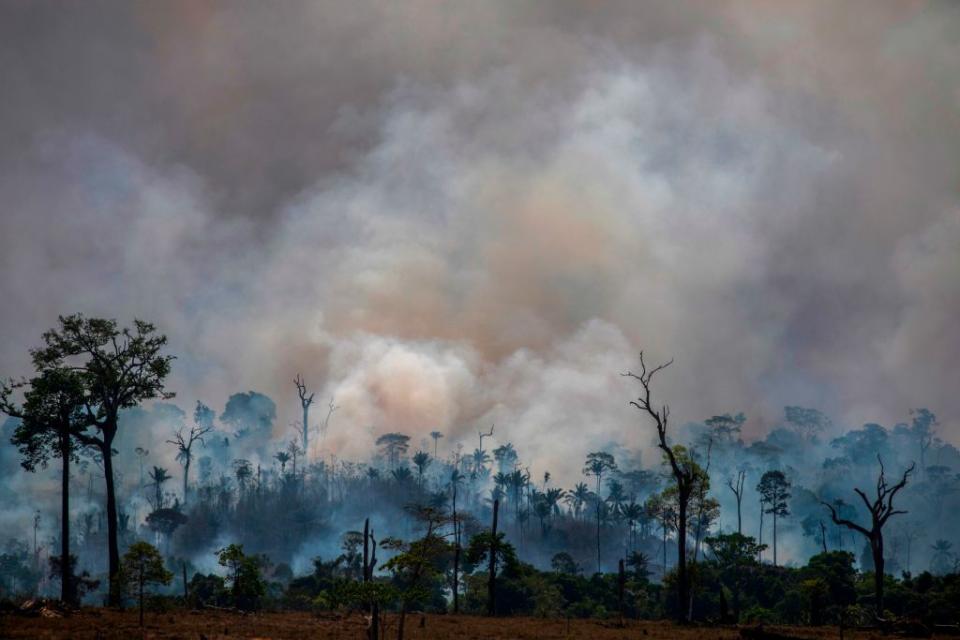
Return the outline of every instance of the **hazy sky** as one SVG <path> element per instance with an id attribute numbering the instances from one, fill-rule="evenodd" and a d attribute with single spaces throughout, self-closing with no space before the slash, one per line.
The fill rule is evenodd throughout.
<path id="1" fill-rule="evenodd" d="M 496 420 L 501 435 L 548 466 L 567 465 L 564 448 L 648 443 L 650 429 L 627 404 L 633 388 L 617 374 L 635 364 L 637 350 L 676 361 L 656 388 L 679 422 L 744 410 L 754 436 L 778 423 L 784 403 L 821 407 L 843 426 L 904 421 L 911 406 L 927 406 L 939 414 L 950 441 L 960 432 L 960 205 L 960 4 L 913 1 L 692 2 L 147 2 L 6 2 L 0 3 L 0 374 L 28 374 L 28 349 L 62 312 L 152 320 L 167 334 L 177 359 L 170 385 L 186 409 L 198 398 L 219 409 L 230 392 L 256 389 L 273 395 L 281 409 L 280 429 L 296 417 L 295 372 L 340 405 L 330 437 L 345 455 L 357 455 L 382 431 L 469 433 Z"/>

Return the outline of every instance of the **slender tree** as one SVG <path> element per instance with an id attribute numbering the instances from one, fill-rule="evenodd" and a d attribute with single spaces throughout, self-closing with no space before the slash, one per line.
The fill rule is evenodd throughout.
<path id="1" fill-rule="evenodd" d="M 727 485 L 735 496 L 737 507 L 737 533 L 742 535 L 742 502 L 746 473 L 745 469 L 740 469 L 737 474 L 736 479 L 728 479 Z"/>
<path id="2" fill-rule="evenodd" d="M 153 484 L 155 493 L 154 504 L 154 509 L 158 511 L 164 508 L 163 488 L 163 484 L 172 478 L 165 469 L 154 465 L 153 470 L 149 473 L 149 477 Z"/>
<path id="3" fill-rule="evenodd" d="M 302 421 L 300 427 L 300 433 L 302 441 L 302 447 L 304 451 L 309 451 L 309 409 L 313 402 L 315 393 L 308 393 L 304 378 L 298 373 L 295 378 L 294 381 L 301 405 L 302 413 Z"/>
<path id="4" fill-rule="evenodd" d="M 59 560 L 61 587 L 61 601 L 69 605 L 77 605 L 77 586 L 73 574 L 74 560 L 70 553 L 70 464 L 78 460 L 78 452 L 82 447 L 77 439 L 85 434 L 89 424 L 85 409 L 83 384 L 77 373 L 62 369 L 47 369 L 31 380 L 25 393 L 23 407 L 15 406 L 10 399 L 12 390 L 21 385 L 0 383 L 0 411 L 21 420 L 10 441 L 19 449 L 22 456 L 21 466 L 30 472 L 46 467 L 50 457 L 61 459 L 61 554 Z"/>
<path id="5" fill-rule="evenodd" d="M 434 458 L 438 457 L 437 456 L 437 450 L 439 438 L 440 439 L 444 437 L 443 433 L 436 431 L 432 431 L 429 436 L 433 439 L 434 445 Z"/>
<path id="6" fill-rule="evenodd" d="M 689 455 L 686 461 L 681 461 L 667 441 L 667 433 L 670 410 L 668 405 L 663 405 L 658 408 L 653 404 L 651 396 L 651 383 L 656 374 L 672 364 L 672 360 L 648 369 L 641 351 L 640 356 L 640 373 L 627 372 L 622 374 L 639 382 L 641 387 L 639 397 L 629 403 L 653 420 L 658 435 L 658 445 L 668 462 L 677 490 L 678 561 L 677 568 L 678 599 L 681 621 L 685 622 L 689 621 L 689 609 L 682 603 L 688 603 L 690 598 L 686 545 L 687 511 L 691 497 L 696 485 L 698 468 Z"/>
<path id="7" fill-rule="evenodd" d="M 583 471 L 583 475 L 594 476 L 596 480 L 596 540 L 597 562 L 597 572 L 601 573 L 601 511 L 603 503 L 600 497 L 600 490 L 603 474 L 613 471 L 617 468 L 614 456 L 605 452 L 590 452 L 587 457 Z"/>
<path id="8" fill-rule="evenodd" d="M 777 527 L 778 517 L 789 515 L 788 501 L 791 496 L 790 491 L 791 484 L 782 471 L 776 470 L 771 470 L 764 473 L 757 488 L 767 506 L 766 513 L 773 515 L 773 564 L 777 566 Z"/>
<path id="9" fill-rule="evenodd" d="M 204 436 L 213 430 L 213 425 L 205 421 L 205 417 L 210 410 L 198 401 L 194 414 L 194 423 L 185 434 L 184 432 L 186 427 L 182 426 L 177 429 L 173 440 L 166 440 L 170 444 L 174 444 L 178 449 L 177 460 L 183 465 L 183 493 L 184 505 L 189 499 L 189 473 L 194 454 L 193 449 L 194 444 L 198 442 L 205 446 Z"/>
<path id="10" fill-rule="evenodd" d="M 431 459 L 429 454 L 423 451 L 417 451 L 413 456 L 412 460 L 418 472 L 418 488 L 423 489 L 423 476 L 427 467 L 431 464 Z"/>
<path id="11" fill-rule="evenodd" d="M 915 471 L 915 462 L 904 471 L 900 481 L 892 485 L 887 482 L 883 463 L 881 457 L 877 455 L 880 469 L 876 485 L 876 498 L 871 500 L 861 488 L 854 489 L 870 513 L 871 521 L 869 528 L 840 516 L 833 504 L 826 502 L 821 503 L 829 510 L 834 523 L 860 533 L 869 541 L 874 563 L 875 612 L 878 618 L 883 618 L 884 578 L 884 551 L 883 528 L 892 516 L 907 513 L 907 511 L 895 509 L 893 502 L 895 497 L 906 485 L 910 475 Z"/>
<path id="12" fill-rule="evenodd" d="M 32 352 L 34 362 L 40 368 L 62 368 L 78 373 L 85 388 L 86 409 L 90 422 L 97 428 L 98 436 L 84 436 L 81 441 L 98 449 L 102 458 L 106 490 L 106 509 L 108 536 L 108 560 L 110 580 L 109 602 L 113 607 L 120 604 L 120 592 L 116 580 L 120 567 L 117 504 L 113 465 L 113 443 L 119 428 L 119 414 L 123 409 L 135 406 L 144 400 L 156 398 L 169 399 L 174 395 L 164 389 L 164 381 L 169 373 L 172 356 L 162 354 L 167 341 L 165 336 L 156 333 L 155 325 L 135 319 L 133 328 L 119 328 L 115 320 L 87 318 L 77 314 L 59 317 L 59 327 L 48 331 L 43 336 L 44 346 Z"/>

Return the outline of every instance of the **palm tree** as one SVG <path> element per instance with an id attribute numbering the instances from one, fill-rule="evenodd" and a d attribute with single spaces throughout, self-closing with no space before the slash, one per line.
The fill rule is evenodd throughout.
<path id="1" fill-rule="evenodd" d="M 589 488 L 586 483 L 581 482 L 576 484 L 573 490 L 568 494 L 571 498 L 573 505 L 575 518 L 579 519 L 581 514 L 582 508 L 585 503 L 590 492 Z"/>
<path id="2" fill-rule="evenodd" d="M 414 464 L 417 468 L 418 472 L 418 487 L 422 489 L 423 483 L 423 474 L 431 462 L 431 458 L 429 454 L 421 450 L 416 452 L 412 459 Z"/>
<path id="3" fill-rule="evenodd" d="M 412 477 L 412 473 L 409 468 L 404 466 L 405 467 L 399 467 L 393 470 L 391 474 L 395 481 L 399 484 L 403 484 L 409 481 Z"/>
<path id="4" fill-rule="evenodd" d="M 608 479 L 608 491 L 607 502 L 611 504 L 613 508 L 612 512 L 615 518 L 619 517 L 621 514 L 621 505 L 625 502 L 626 498 L 623 484 L 614 478 Z"/>
<path id="5" fill-rule="evenodd" d="M 475 449 L 472 455 L 473 473 L 480 473 L 480 471 L 492 460 L 487 452 L 480 449 Z"/>
<path id="6" fill-rule="evenodd" d="M 529 475 L 519 469 L 517 469 L 508 475 L 509 482 L 508 483 L 513 493 L 513 497 L 515 512 L 515 517 L 518 522 L 521 510 L 521 498 L 523 490 L 529 481 Z"/>
<path id="7" fill-rule="evenodd" d="M 291 457 L 290 454 L 285 451 L 280 451 L 275 454 L 274 458 L 281 464 L 281 475 L 285 474 L 285 465 L 289 462 Z"/>
<path id="8" fill-rule="evenodd" d="M 163 494 L 162 487 L 163 483 L 171 479 L 171 477 L 164 468 L 154 466 L 149 475 L 155 490 L 155 510 L 159 510 L 163 508 Z"/>
<path id="9" fill-rule="evenodd" d="M 437 448 L 438 440 L 444 437 L 443 433 L 436 431 L 431 431 L 430 436 L 434 442 L 434 457 L 437 458 Z"/>
<path id="10" fill-rule="evenodd" d="M 557 488 L 549 488 L 544 494 L 544 498 L 549 506 L 553 515 L 559 515 L 559 503 L 566 493 L 563 489 Z"/>
<path id="11" fill-rule="evenodd" d="M 533 511 L 540 521 L 541 531 L 541 539 L 546 538 L 547 530 L 545 522 L 551 513 L 551 508 L 546 499 L 545 494 L 535 491 L 533 495 Z"/>
<path id="12" fill-rule="evenodd" d="M 628 523 L 630 535 L 630 548 L 632 552 L 636 547 L 636 523 L 643 517 L 644 511 L 643 506 L 631 500 L 629 503 L 621 506 L 620 510 L 623 517 Z"/>
<path id="13" fill-rule="evenodd" d="M 514 469 L 518 460 L 518 455 L 512 444 L 508 442 L 493 450 L 494 458 L 497 462 L 501 472 Z"/>
<path id="14" fill-rule="evenodd" d="M 600 489 L 602 478 L 605 472 L 616 470 L 616 463 L 613 455 L 605 452 L 591 452 L 587 456 L 583 470 L 584 475 L 593 475 L 596 479 L 597 493 L 596 517 L 597 568 L 598 574 L 601 570 L 601 546 L 600 541 L 601 519 L 601 508 Z"/>

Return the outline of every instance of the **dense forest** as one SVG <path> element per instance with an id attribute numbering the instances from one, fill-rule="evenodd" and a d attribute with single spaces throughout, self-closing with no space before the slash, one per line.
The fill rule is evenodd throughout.
<path id="1" fill-rule="evenodd" d="M 510 443 L 510 424 L 477 425 L 473 441 L 456 442 L 438 429 L 419 442 L 387 425 L 375 425 L 376 447 L 365 460 L 340 459 L 325 443 L 326 430 L 337 417 L 336 399 L 320 400 L 304 375 L 291 380 L 289 397 L 276 400 L 255 391 L 234 393 L 219 411 L 200 402 L 186 410 L 164 382 L 176 360 L 154 325 L 138 321 L 126 329 L 114 321 L 78 316 L 62 317 L 31 352 L 35 372 L 4 384 L 0 490 L 5 512 L 20 512 L 30 528 L 7 532 L 0 556 L 0 597 L 11 600 L 38 594 L 72 603 L 123 605 L 147 594 L 152 607 L 184 601 L 195 607 L 327 610 L 343 608 L 582 617 L 673 618 L 682 621 L 854 624 L 902 619 L 954 625 L 960 617 L 960 557 L 954 547 L 960 509 L 960 450 L 939 437 L 937 416 L 927 408 L 907 409 L 899 419 L 842 431 L 816 408 L 785 406 L 782 422 L 760 439 L 743 439 L 743 413 L 718 413 L 698 423 L 674 425 L 668 407 L 657 402 L 657 376 L 668 366 L 623 354 L 635 395 L 609 401 L 628 403 L 663 464 L 643 467 L 638 453 L 618 446 L 602 451 L 568 451 L 571 469 L 555 470 L 575 480 L 561 484 L 550 471 L 532 474 L 533 461 Z M 302 421 L 287 427 L 276 424 L 277 401 L 294 403 Z"/>

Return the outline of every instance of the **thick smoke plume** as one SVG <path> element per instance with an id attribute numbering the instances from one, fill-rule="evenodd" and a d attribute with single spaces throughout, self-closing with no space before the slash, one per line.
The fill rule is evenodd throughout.
<path id="1" fill-rule="evenodd" d="M 538 467 L 570 480 L 580 472 L 566 454 L 619 444 L 649 450 L 649 429 L 626 404 L 634 389 L 617 375 L 634 364 L 637 349 L 677 362 L 658 382 L 679 423 L 725 412 L 746 412 L 748 435 L 762 435 L 780 420 L 785 403 L 821 407 L 842 427 L 902 420 L 911 406 L 931 406 L 942 418 L 944 437 L 956 441 L 960 401 L 952 374 L 960 354 L 957 173 L 960 156 L 960 14 L 952 3 L 712 2 L 583 5 L 576 3 L 190 3 L 176 5 L 12 3 L 2 9 L 0 47 L 5 97 L 0 106 L 0 291 L 0 371 L 11 376 L 29 371 L 28 349 L 62 312 L 151 320 L 170 337 L 178 405 L 189 410 L 197 398 L 219 408 L 232 392 L 254 388 L 278 400 L 277 438 L 288 439 L 299 409 L 291 380 L 298 373 L 339 406 L 324 446 L 341 457 L 364 457 L 378 434 L 403 430 L 418 443 L 436 428 L 469 451 L 489 423 Z"/>

